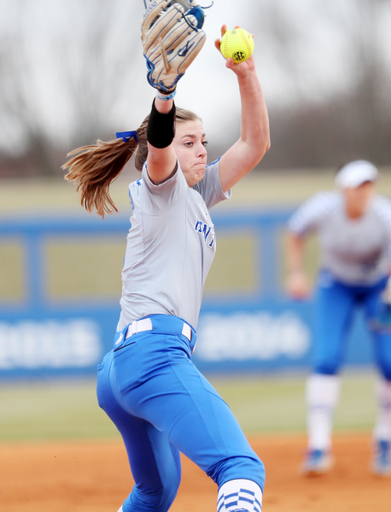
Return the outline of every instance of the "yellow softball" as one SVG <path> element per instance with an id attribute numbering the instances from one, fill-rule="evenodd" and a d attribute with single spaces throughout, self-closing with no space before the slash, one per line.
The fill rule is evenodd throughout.
<path id="1" fill-rule="evenodd" d="M 220 44 L 220 50 L 225 59 L 232 58 L 236 64 L 245 61 L 252 55 L 254 48 L 254 39 L 252 35 L 242 28 L 235 28 L 227 31 L 222 38 Z"/>

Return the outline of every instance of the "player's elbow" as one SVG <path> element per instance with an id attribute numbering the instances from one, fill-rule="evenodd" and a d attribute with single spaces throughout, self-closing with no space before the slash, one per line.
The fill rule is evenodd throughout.
<path id="1" fill-rule="evenodd" d="M 271 147 L 271 141 L 269 136 L 265 145 L 264 152 L 265 155 L 270 149 Z"/>
<path id="2" fill-rule="evenodd" d="M 252 146 L 255 153 L 256 158 L 258 158 L 258 164 L 267 152 L 271 146 L 270 134 L 269 130 L 262 130 L 258 135 L 252 142 Z"/>
<path id="3" fill-rule="evenodd" d="M 268 152 L 271 146 L 271 141 L 269 131 L 266 136 L 265 134 L 261 139 L 259 144 L 260 146 L 261 158 Z"/>
<path id="4" fill-rule="evenodd" d="M 253 145 L 251 153 L 252 153 L 252 168 L 256 167 L 260 162 L 271 147 L 270 137 L 266 137 L 268 138 L 263 138 Z"/>

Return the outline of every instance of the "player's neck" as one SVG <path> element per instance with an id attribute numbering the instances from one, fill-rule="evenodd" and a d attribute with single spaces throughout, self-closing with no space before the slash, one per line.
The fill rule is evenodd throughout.
<path id="1" fill-rule="evenodd" d="M 347 216 L 350 220 L 358 220 L 365 215 L 367 208 L 368 204 L 351 204 L 347 203 L 345 211 Z"/>

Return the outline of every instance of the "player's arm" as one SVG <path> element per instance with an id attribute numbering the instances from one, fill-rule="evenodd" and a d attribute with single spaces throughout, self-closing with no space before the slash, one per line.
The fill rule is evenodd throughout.
<path id="1" fill-rule="evenodd" d="M 310 294 L 310 285 L 309 280 L 304 268 L 304 263 L 305 259 L 304 255 L 305 251 L 305 236 L 297 234 L 292 231 L 288 231 L 287 237 L 286 256 L 288 273 L 286 283 L 286 288 L 288 295 L 295 299 L 300 300 L 306 299 Z"/>
<path id="2" fill-rule="evenodd" d="M 222 187 L 225 193 L 257 165 L 270 147 L 270 138 L 268 114 L 261 87 L 256 71 L 254 58 L 252 55 L 248 60 L 239 64 L 234 64 L 233 59 L 227 59 L 226 67 L 232 70 L 237 76 L 241 100 L 241 134 L 239 140 L 221 157 L 219 170 Z M 218 38 L 214 43 L 220 52 L 220 41 Z M 225 24 L 222 28 L 222 36 L 226 31 Z"/>
<path id="3" fill-rule="evenodd" d="M 143 51 L 147 64 L 147 79 L 150 85 L 158 91 L 150 114 L 147 133 L 148 147 L 147 168 L 150 179 L 156 184 L 162 183 L 175 173 L 176 167 L 176 157 L 172 144 L 175 133 L 175 108 L 173 99 L 178 82 L 203 47 L 206 36 L 202 29 L 204 14 L 202 9 L 195 0 L 179 0 L 173 4 L 170 0 L 156 0 L 145 4 L 146 8 L 141 27 Z"/>
<path id="4" fill-rule="evenodd" d="M 156 96 L 152 109 L 149 120 L 147 132 L 148 147 L 147 168 L 149 177 L 154 184 L 159 184 L 167 180 L 176 171 L 176 155 L 172 143 L 174 135 L 175 115 L 175 108 L 173 100 L 163 101 Z"/>
<path id="5" fill-rule="evenodd" d="M 288 294 L 297 299 L 304 299 L 309 296 L 311 287 L 305 269 L 304 263 L 305 259 L 304 254 L 306 236 L 312 232 L 316 233 L 324 221 L 327 221 L 328 216 L 339 203 L 339 196 L 331 192 L 319 192 L 307 199 L 294 213 L 288 221 L 287 250 L 286 254 L 288 267 L 288 274 L 286 283 L 286 287 Z"/>

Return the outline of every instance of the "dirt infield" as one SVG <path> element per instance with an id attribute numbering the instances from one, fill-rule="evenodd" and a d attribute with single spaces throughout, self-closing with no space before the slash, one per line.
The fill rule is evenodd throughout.
<path id="1" fill-rule="evenodd" d="M 0 445 L 0 510 L 6 512 L 116 512 L 132 486 L 132 481 L 122 441 L 74 442 L 51 443 L 7 444 Z M 391 478 L 376 478 L 369 473 L 370 445 L 370 434 L 364 435 L 335 435 L 334 444 L 336 463 L 331 473 L 323 477 L 307 478 L 298 475 L 297 469 L 305 448 L 304 436 L 264 437 L 250 437 L 250 443 L 266 464 L 267 475 L 263 512 L 294 512 L 298 511 L 331 512 L 389 512 L 391 508 Z M 175 512 L 214 512 L 216 499 L 216 486 L 193 463 L 183 457 L 183 477 L 178 496 L 171 510 Z"/>

